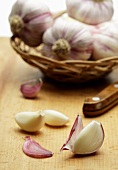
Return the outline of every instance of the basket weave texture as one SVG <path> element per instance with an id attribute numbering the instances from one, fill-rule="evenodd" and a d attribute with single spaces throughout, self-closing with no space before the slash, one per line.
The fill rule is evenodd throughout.
<path id="1" fill-rule="evenodd" d="M 105 76 L 109 73 L 111 72 L 118 67 L 118 56 L 115 56 L 98 60 L 96 61 L 92 61 L 74 60 L 70 60 L 58 61 L 47 57 L 42 55 L 40 52 L 41 48 L 41 46 L 40 46 L 36 48 L 30 47 L 26 45 L 17 37 L 12 36 L 10 39 L 11 44 L 14 50 L 21 56 L 24 61 L 35 67 L 36 67 L 41 70 L 44 74 L 46 76 L 60 82 L 84 82 L 100 78 Z"/>

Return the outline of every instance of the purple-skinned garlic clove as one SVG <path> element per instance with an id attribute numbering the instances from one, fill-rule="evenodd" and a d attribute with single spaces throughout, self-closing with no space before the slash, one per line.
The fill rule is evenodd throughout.
<path id="1" fill-rule="evenodd" d="M 31 99 L 37 97 L 38 94 L 41 89 L 41 88 L 43 84 L 43 83 L 42 79 L 33 79 L 31 80 L 30 80 L 26 82 L 21 85 L 20 90 L 24 97 L 27 98 Z"/>
<path id="2" fill-rule="evenodd" d="M 83 125 L 82 120 L 80 115 L 78 115 L 71 130 L 70 134 L 65 144 L 62 146 L 61 151 L 65 150 L 69 150 L 76 154 L 84 155 L 93 153 L 99 150 L 99 149 L 102 145 L 104 140 L 104 130 L 101 123 L 98 122 L 93 120 L 93 121 L 89 123 L 86 127 L 83 128 Z"/>
<path id="3" fill-rule="evenodd" d="M 50 151 L 44 148 L 40 145 L 38 144 L 40 143 L 38 143 L 29 136 L 26 136 L 25 139 L 26 139 L 24 143 L 22 148 L 24 153 L 29 156 L 33 158 L 46 158 L 54 156 L 52 155 L 54 154 Z"/>

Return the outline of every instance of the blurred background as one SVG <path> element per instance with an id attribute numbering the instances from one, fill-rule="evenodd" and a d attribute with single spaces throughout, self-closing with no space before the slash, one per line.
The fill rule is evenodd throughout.
<path id="1" fill-rule="evenodd" d="M 1 0 L 0 3 L 0 36 L 5 36 L 6 38 L 6 36 L 10 37 L 12 35 L 10 29 L 8 19 L 9 14 L 13 5 L 16 0 Z M 60 10 L 62 10 L 66 8 L 65 1 L 67 0 L 42 0 L 45 1 L 49 6 L 51 11 L 56 12 Z M 115 11 L 114 16 L 113 18 L 116 19 L 118 19 L 118 0 L 113 0 L 114 6 Z"/>

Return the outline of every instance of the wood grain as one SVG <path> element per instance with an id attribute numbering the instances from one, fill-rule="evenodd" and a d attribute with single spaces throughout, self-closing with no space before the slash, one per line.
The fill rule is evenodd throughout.
<path id="1" fill-rule="evenodd" d="M 24 99 L 21 94 L 19 90 L 20 85 L 23 81 L 28 80 L 32 78 L 38 78 L 41 74 L 39 70 L 30 66 L 21 59 L 21 57 L 16 54 L 11 47 L 8 38 L 0 38 L 0 104 L 0 170 L 9 170 L 7 169 L 16 170 L 59 170 L 114 170 L 118 169 L 118 135 L 117 131 L 118 117 L 118 106 L 116 106 L 110 110 L 106 113 L 94 119 L 102 123 L 105 131 L 105 138 L 104 143 L 98 152 L 95 154 L 87 156 L 76 156 L 69 151 L 63 151 L 61 154 L 59 151 L 66 139 L 70 131 L 72 125 L 78 113 L 82 115 L 84 125 L 86 125 L 94 118 L 85 118 L 82 112 L 83 103 L 86 96 L 94 96 L 100 92 L 104 88 L 111 83 L 117 80 L 118 69 L 116 70 L 107 77 L 101 80 L 96 82 L 86 83 L 82 85 L 57 84 L 46 80 L 38 97 L 36 100 L 32 100 Z M 36 111 L 40 109 L 52 109 L 60 111 L 66 115 L 70 118 L 70 122 L 67 126 L 59 128 L 47 126 L 45 126 L 37 133 L 33 133 L 31 134 L 23 131 L 19 128 L 14 119 L 15 114 L 21 111 Z M 54 153 L 53 157 L 44 159 L 34 159 L 27 156 L 23 153 L 22 148 L 23 143 L 25 135 L 29 135 L 44 147 L 50 150 Z"/>
<path id="2" fill-rule="evenodd" d="M 109 85 L 98 94 L 96 94 L 96 96 L 91 97 L 87 97 L 84 102 L 83 108 L 83 112 L 86 117 L 88 116 L 89 117 L 93 117 L 98 116 L 106 112 L 116 105 L 117 103 L 118 105 L 118 82 L 115 82 Z M 96 98 L 97 96 L 97 100 L 94 99 L 94 97 Z"/>

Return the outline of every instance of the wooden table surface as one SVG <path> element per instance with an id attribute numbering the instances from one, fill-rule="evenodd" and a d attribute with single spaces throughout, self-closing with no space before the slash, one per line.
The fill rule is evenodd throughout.
<path id="1" fill-rule="evenodd" d="M 110 110 L 106 113 L 98 117 L 92 118 L 85 118 L 82 112 L 82 108 L 85 97 L 90 96 L 94 96 L 104 88 L 111 83 L 118 80 L 118 69 L 117 69 L 107 76 L 107 77 L 100 81 L 92 83 L 87 83 L 83 85 L 76 85 L 71 86 L 63 85 L 59 86 L 49 81 L 45 81 L 43 86 L 39 94 L 37 99 L 33 100 L 24 99 L 21 94 L 19 90 L 20 86 L 22 82 L 33 78 L 38 78 L 40 74 L 39 70 L 30 66 L 22 60 L 20 56 L 17 55 L 10 45 L 9 38 L 2 38 L 1 36 L 0 41 L 0 170 L 43 170 L 114 170 L 118 169 L 118 132 L 117 128 L 118 124 L 118 106 L 116 106 Z M 105 139 L 103 144 L 99 151 L 95 154 L 87 156 L 74 156 L 73 152 L 67 151 L 59 152 L 61 147 L 67 138 L 75 119 L 78 114 L 82 115 L 84 125 L 86 125 L 94 119 L 102 123 L 104 128 L 105 134 Z M 14 119 L 14 115 L 19 112 L 24 111 L 32 111 L 43 110 L 45 109 L 51 109 L 59 111 L 65 114 L 70 118 L 70 123 L 66 126 L 59 128 L 47 126 L 46 125 L 37 133 L 28 133 L 21 130 L 16 123 Z M 41 159 L 37 159 L 31 158 L 25 155 L 22 150 L 22 146 L 24 142 L 24 136 L 29 135 L 41 145 L 46 148 L 50 150 L 54 153 L 53 157 L 49 158 Z"/>

